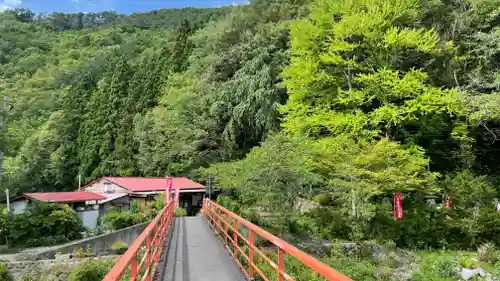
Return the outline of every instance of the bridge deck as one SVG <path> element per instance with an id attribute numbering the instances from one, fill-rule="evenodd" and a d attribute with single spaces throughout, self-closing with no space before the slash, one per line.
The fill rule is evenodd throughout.
<path id="1" fill-rule="evenodd" d="M 173 231 L 171 238 L 158 269 L 156 279 L 158 281 L 239 281 L 246 280 L 243 274 L 232 258 L 230 254 L 224 247 L 211 228 L 205 218 L 201 217 L 184 217 L 175 219 Z"/>

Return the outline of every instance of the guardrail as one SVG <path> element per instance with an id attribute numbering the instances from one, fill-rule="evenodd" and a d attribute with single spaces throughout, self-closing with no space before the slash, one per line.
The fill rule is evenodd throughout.
<path id="1" fill-rule="evenodd" d="M 151 281 L 157 264 L 160 257 L 163 252 L 166 238 L 173 222 L 175 201 L 172 201 L 166 205 L 128 249 L 120 258 L 109 273 L 104 277 L 103 281 L 116 281 L 121 280 L 122 276 L 130 274 L 130 281 L 136 281 L 139 274 L 139 280 L 144 281 Z"/>
<path id="2" fill-rule="evenodd" d="M 234 259 L 248 279 L 253 280 L 259 277 L 265 281 L 275 280 L 282 281 L 286 280 L 291 281 L 298 280 L 291 277 L 286 271 L 286 264 L 294 258 L 307 267 L 314 274 L 321 276 L 330 281 L 353 281 L 332 268 L 274 235 L 253 224 L 216 203 L 206 198 L 203 202 L 203 214 L 208 220 L 213 228 L 221 237 L 224 243 L 232 253 Z M 267 247 L 267 250 L 263 250 L 256 246 L 256 236 L 270 243 L 271 247 Z M 271 249 L 276 250 L 275 254 L 271 253 L 278 261 L 274 261 L 268 256 L 264 252 Z M 246 228 L 248 233 L 247 235 L 240 233 L 242 227 Z M 270 271 L 274 271 L 273 276 L 266 275 L 265 272 L 269 273 Z M 312 279 L 310 275 L 308 280 Z"/>

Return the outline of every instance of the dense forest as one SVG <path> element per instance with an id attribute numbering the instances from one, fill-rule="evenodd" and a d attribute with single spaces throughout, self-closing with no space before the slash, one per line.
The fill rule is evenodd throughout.
<path id="1" fill-rule="evenodd" d="M 208 175 L 214 176 L 217 186 L 233 190 L 231 194 L 220 199 L 221 203 L 281 232 L 306 232 L 316 237 L 358 240 L 389 239 L 403 247 L 475 247 L 488 240 L 499 244 L 500 221 L 494 200 L 498 196 L 500 180 L 500 1 L 496 0 L 254 0 L 249 5 L 209 9 L 170 9 L 126 16 L 113 13 L 36 15 L 26 10 L 11 10 L 0 14 L 0 93 L 9 97 L 8 132 L 2 137 L 2 147 L 6 156 L 3 186 L 16 193 L 35 191 L 74 190 L 79 173 L 87 182 L 101 175 L 140 176 L 187 176 L 203 182 Z M 393 219 L 391 203 L 393 193 L 403 193 L 404 219 L 396 224 Z M 314 200 L 321 206 L 307 213 L 300 213 L 300 202 Z M 440 208 L 428 203 L 428 198 L 451 199 L 451 208 Z M 266 219 L 256 218 L 267 211 L 277 215 Z"/>

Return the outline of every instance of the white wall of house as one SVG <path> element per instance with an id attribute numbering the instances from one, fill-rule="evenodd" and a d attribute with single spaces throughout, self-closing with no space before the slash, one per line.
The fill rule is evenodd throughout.
<path id="1" fill-rule="evenodd" d="M 90 185 L 85 188 L 85 191 L 99 193 L 104 193 L 106 192 L 106 183 L 108 183 L 108 189 L 110 188 L 111 190 L 107 190 L 107 192 L 112 191 L 112 193 L 129 193 L 129 191 L 115 184 L 104 179 L 101 179 L 97 181 Z"/>
<path id="2" fill-rule="evenodd" d="M 28 200 L 26 199 L 20 199 L 10 203 L 10 207 L 12 212 L 15 214 L 19 214 L 24 212 L 27 207 L 28 203 Z"/>
<path id="3" fill-rule="evenodd" d="M 99 214 L 99 210 L 87 210 L 85 211 L 77 211 L 77 215 L 81 220 L 83 225 L 88 228 L 92 229 L 96 228 L 98 224 Z"/>

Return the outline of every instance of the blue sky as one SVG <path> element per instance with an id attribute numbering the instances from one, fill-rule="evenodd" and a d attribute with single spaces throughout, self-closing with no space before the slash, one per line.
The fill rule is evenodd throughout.
<path id="1" fill-rule="evenodd" d="M 135 12 L 141 12 L 165 8 L 177 8 L 190 6 L 201 7 L 215 7 L 225 5 L 247 4 L 248 0 L 0 0 L 0 11 L 10 8 L 27 8 L 37 13 L 44 12 L 51 13 L 55 11 L 68 13 L 83 12 L 96 12 L 110 10 L 114 10 L 120 13 L 129 14 Z"/>

